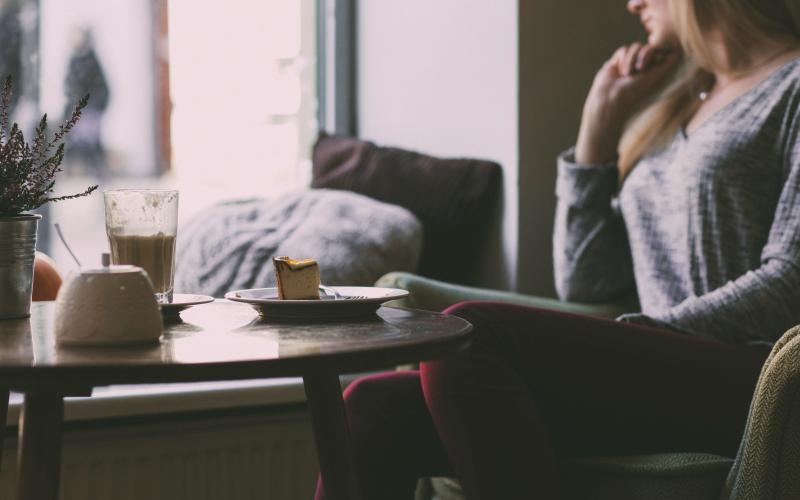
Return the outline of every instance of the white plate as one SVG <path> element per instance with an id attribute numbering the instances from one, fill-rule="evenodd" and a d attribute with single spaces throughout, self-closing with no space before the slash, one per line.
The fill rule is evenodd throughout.
<path id="1" fill-rule="evenodd" d="M 188 294 L 173 294 L 172 302 L 164 304 L 160 304 L 162 314 L 169 315 L 176 315 L 181 311 L 191 306 L 213 302 L 214 298 L 206 295 Z"/>
<path id="2" fill-rule="evenodd" d="M 338 300 L 328 296 L 323 297 L 319 300 L 282 300 L 278 298 L 277 288 L 266 288 L 232 291 L 225 294 L 225 298 L 233 301 L 247 303 L 254 307 L 264 318 L 318 319 L 352 317 L 373 314 L 385 302 L 409 296 L 409 291 L 391 288 L 337 286 L 332 288 L 339 292 L 342 298 Z"/>

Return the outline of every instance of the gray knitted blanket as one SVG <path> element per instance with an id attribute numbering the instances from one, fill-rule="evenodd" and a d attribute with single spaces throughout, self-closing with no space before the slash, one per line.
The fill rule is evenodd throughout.
<path id="1" fill-rule="evenodd" d="M 198 213 L 187 223 L 180 226 L 177 241 L 175 288 L 177 293 L 199 293 L 219 297 L 232 290 L 275 286 L 271 256 L 286 255 L 295 258 L 316 258 L 320 266 L 322 282 L 329 285 L 369 286 L 385 273 L 396 270 L 415 271 L 421 250 L 422 228 L 416 217 L 405 209 L 350 192 L 330 190 L 308 190 L 290 193 L 275 199 L 254 199 L 223 202 Z"/>

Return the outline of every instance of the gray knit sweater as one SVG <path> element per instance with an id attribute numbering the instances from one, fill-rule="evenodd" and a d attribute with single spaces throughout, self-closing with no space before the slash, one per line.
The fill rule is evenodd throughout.
<path id="1" fill-rule="evenodd" d="M 559 158 L 556 192 L 558 199 L 554 239 L 555 277 L 559 296 L 564 300 L 590 302 L 610 300 L 637 291 L 643 313 L 621 316 L 622 321 L 669 326 L 686 332 L 727 341 L 776 340 L 786 329 L 800 322 L 800 124 L 800 59 L 780 67 L 771 76 L 712 116 L 688 137 L 681 130 L 668 146 L 641 159 L 617 193 L 617 165 L 578 165 L 570 149 Z"/>

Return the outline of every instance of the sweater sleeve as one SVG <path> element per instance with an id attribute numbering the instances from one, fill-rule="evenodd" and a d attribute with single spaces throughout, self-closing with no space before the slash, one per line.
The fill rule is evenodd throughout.
<path id="1" fill-rule="evenodd" d="M 793 150 L 788 153 L 783 183 L 766 244 L 762 249 L 760 266 L 710 292 L 700 296 L 691 296 L 675 306 L 652 316 L 656 319 L 700 335 L 727 341 L 764 340 L 775 341 L 788 329 L 800 322 L 800 141 L 793 140 Z"/>
<path id="2" fill-rule="evenodd" d="M 618 172 L 616 164 L 594 165 L 577 164 L 574 159 L 574 150 L 570 149 L 559 156 L 556 189 L 557 202 L 553 245 L 556 290 L 561 300 L 584 302 L 596 302 L 612 300 L 632 291 L 634 287 L 633 269 L 626 228 L 615 198 L 618 182 Z"/>

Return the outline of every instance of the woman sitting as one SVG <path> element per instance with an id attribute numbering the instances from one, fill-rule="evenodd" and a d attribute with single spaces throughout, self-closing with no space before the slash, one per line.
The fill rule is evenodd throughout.
<path id="1" fill-rule="evenodd" d="M 622 47 L 599 70 L 587 99 L 576 147 L 559 157 L 555 241 L 556 282 L 561 299 L 588 302 L 606 301 L 637 292 L 643 313 L 625 315 L 616 321 L 499 303 L 468 302 L 446 310 L 473 323 L 473 346 L 455 357 L 423 364 L 418 372 L 389 373 L 359 379 L 346 390 L 345 401 L 354 442 L 357 479 L 364 500 L 411 499 L 419 476 L 457 476 L 469 500 L 562 498 L 558 460 L 563 457 L 620 455 L 676 451 L 700 451 L 734 456 L 740 441 L 759 370 L 768 353 L 770 343 L 800 320 L 800 10 L 795 0 L 629 0 L 628 9 L 640 18 L 649 34 L 648 42 Z"/>

